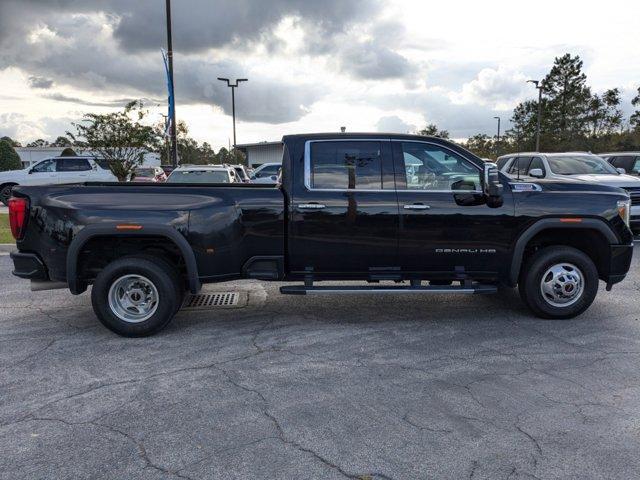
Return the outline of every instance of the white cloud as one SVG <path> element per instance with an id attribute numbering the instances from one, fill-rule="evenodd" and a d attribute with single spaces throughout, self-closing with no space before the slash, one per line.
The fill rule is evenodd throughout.
<path id="1" fill-rule="evenodd" d="M 513 108 L 531 90 L 526 82 L 528 77 L 523 73 L 501 65 L 497 69 L 485 68 L 480 71 L 475 79 L 463 85 L 461 91 L 452 93 L 450 97 L 454 103 L 463 104 L 477 104 L 491 107 L 497 109 L 504 109 Z"/>
<path id="2" fill-rule="evenodd" d="M 401 133 L 410 133 L 416 131 L 416 125 L 411 124 L 406 122 L 398 116 L 393 115 L 391 116 L 384 116 L 380 118 L 376 124 L 376 128 L 378 132 Z"/>

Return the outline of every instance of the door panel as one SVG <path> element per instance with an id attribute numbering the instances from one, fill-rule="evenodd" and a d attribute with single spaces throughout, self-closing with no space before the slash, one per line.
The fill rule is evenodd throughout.
<path id="1" fill-rule="evenodd" d="M 54 184 L 58 183 L 58 174 L 56 168 L 56 159 L 49 159 L 38 163 L 31 170 L 24 182 L 25 185 L 41 185 Z"/>
<path id="2" fill-rule="evenodd" d="M 306 142 L 304 163 L 304 188 L 299 188 L 291 201 L 289 233 L 289 254 L 290 270 L 295 273 L 312 270 L 338 276 L 397 268 L 398 216 L 398 205 L 394 187 L 393 164 L 389 141 L 316 141 Z"/>
<path id="3" fill-rule="evenodd" d="M 481 168 L 445 146 L 421 142 L 393 142 L 393 154 L 395 162 L 396 180 L 400 216 L 399 235 L 399 261 L 403 272 L 437 272 L 449 275 L 460 270 L 490 273 L 498 272 L 507 262 L 514 208 L 511 193 L 505 188 L 504 204 L 498 208 L 491 208 L 487 206 L 481 191 Z"/>

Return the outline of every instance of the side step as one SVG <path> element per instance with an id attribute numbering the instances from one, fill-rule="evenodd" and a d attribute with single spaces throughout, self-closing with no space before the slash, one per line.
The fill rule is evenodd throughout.
<path id="1" fill-rule="evenodd" d="M 491 294 L 497 292 L 497 287 L 493 285 L 484 285 L 479 284 L 467 286 L 308 286 L 300 285 L 280 287 L 280 293 L 294 295 L 321 294 L 426 294 L 430 293 L 435 294 L 451 294 L 455 293 L 466 294 Z"/>

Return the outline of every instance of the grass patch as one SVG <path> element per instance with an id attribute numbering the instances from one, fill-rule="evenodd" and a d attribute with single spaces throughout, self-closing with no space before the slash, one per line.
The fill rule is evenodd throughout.
<path id="1" fill-rule="evenodd" d="M 0 214 L 0 243 L 16 243 L 11 233 L 9 222 L 8 214 Z"/>

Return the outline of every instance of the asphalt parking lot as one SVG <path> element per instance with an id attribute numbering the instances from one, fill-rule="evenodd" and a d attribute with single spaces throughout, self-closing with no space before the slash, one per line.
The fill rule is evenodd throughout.
<path id="1" fill-rule="evenodd" d="M 544 321 L 532 318 L 511 289 L 494 296 L 312 297 L 279 296 L 276 284 L 241 282 L 211 286 L 209 290 L 242 292 L 242 308 L 180 312 L 169 328 L 153 338 L 121 339 L 103 328 L 94 318 L 88 293 L 74 298 L 64 290 L 30 293 L 27 282 L 11 277 L 9 257 L 0 255 L 0 478 L 192 478 L 250 479 L 365 478 L 488 478 L 636 478 L 640 468 L 640 258 L 636 255 L 630 277 L 607 294 L 602 286 L 595 304 L 580 318 L 568 321 Z"/>

